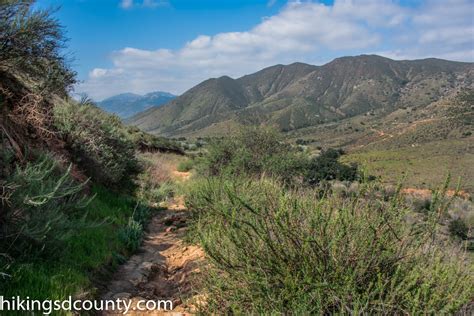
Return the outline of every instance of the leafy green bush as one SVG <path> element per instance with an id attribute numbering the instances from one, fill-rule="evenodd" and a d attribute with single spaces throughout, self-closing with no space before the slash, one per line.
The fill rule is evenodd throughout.
<path id="1" fill-rule="evenodd" d="M 208 296 L 202 312 L 214 314 L 441 314 L 452 314 L 473 297 L 472 277 L 462 261 L 432 240 L 435 220 L 410 224 L 406 220 L 409 211 L 402 204 L 402 198 L 396 193 L 387 203 L 377 198 L 381 194 L 373 191 L 373 184 L 363 184 L 359 194 L 345 198 L 334 196 L 328 192 L 322 199 L 313 190 L 285 191 L 279 183 L 264 179 L 259 181 L 211 179 L 194 184 L 188 198 L 188 205 L 194 216 L 193 230 L 207 254 L 211 266 L 205 277 Z M 441 208 L 431 213 L 433 217 L 442 212 Z"/>
<path id="2" fill-rule="evenodd" d="M 133 252 L 138 249 L 142 241 L 144 233 L 144 227 L 147 223 L 151 215 L 150 209 L 145 205 L 138 203 L 135 207 L 133 214 L 130 217 L 126 226 L 121 228 L 119 232 L 119 239 L 129 251 Z"/>
<path id="3" fill-rule="evenodd" d="M 93 105 L 89 104 L 79 105 L 71 102 L 56 106 L 54 110 L 54 121 L 56 127 L 62 135 L 73 155 L 72 159 L 88 172 L 88 175 L 98 182 L 110 185 L 117 185 L 123 180 L 127 179 L 136 172 L 138 167 L 135 152 L 134 144 L 127 137 L 126 130 L 118 117 L 111 115 L 105 113 Z"/>
<path id="4" fill-rule="evenodd" d="M 271 129 L 261 128 L 247 128 L 240 131 L 234 136 L 211 140 L 204 156 L 199 159 L 196 168 L 201 174 L 208 175 L 243 175 L 258 176 L 265 173 L 279 178 L 286 182 L 294 181 L 296 177 L 301 175 L 307 163 L 307 157 L 302 153 L 294 149 L 289 145 L 282 142 L 280 135 L 275 131 Z"/>
<path id="5" fill-rule="evenodd" d="M 2 185 L 2 211 L 0 215 L 0 244 L 2 249 L 8 249 L 8 254 L 14 258 L 24 255 L 32 256 L 36 253 L 57 251 L 64 240 L 79 228 L 83 227 L 82 211 L 89 201 L 81 194 L 84 184 L 77 184 L 69 174 L 70 169 L 62 171 L 55 160 L 50 156 L 43 155 L 35 161 L 27 163 L 24 167 L 18 166 L 13 173 Z"/>
<path id="6" fill-rule="evenodd" d="M 339 159 L 343 153 L 341 150 L 329 149 L 328 150 L 321 152 L 321 154 L 311 160 L 305 172 L 305 182 L 311 185 L 316 184 L 324 180 L 356 181 L 360 176 L 358 170 L 358 166 L 354 164 L 347 165 L 339 162 Z"/>

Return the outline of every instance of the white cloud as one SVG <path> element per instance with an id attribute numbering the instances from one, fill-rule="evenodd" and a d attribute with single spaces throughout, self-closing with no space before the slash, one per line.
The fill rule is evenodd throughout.
<path id="1" fill-rule="evenodd" d="M 170 3 L 166 0 L 143 0 L 139 1 L 129 0 L 121 0 L 120 2 L 120 6 L 124 9 L 129 9 L 135 6 L 146 8 L 154 8 L 162 6 L 166 6 Z"/>
<path id="2" fill-rule="evenodd" d="M 133 5 L 133 0 L 121 0 L 120 5 L 122 8 L 127 9 L 132 7 Z"/>
<path id="3" fill-rule="evenodd" d="M 143 0 L 142 5 L 144 7 L 154 8 L 156 7 L 165 6 L 169 5 L 169 2 L 166 0 Z"/>
<path id="4" fill-rule="evenodd" d="M 267 7 L 272 7 L 276 4 L 277 0 L 268 0 L 267 5 Z"/>
<path id="5" fill-rule="evenodd" d="M 390 0 L 336 0 L 332 6 L 314 2 L 291 1 L 277 14 L 266 19 L 248 31 L 220 33 L 213 35 L 202 35 L 184 44 L 181 49 L 173 50 L 166 49 L 150 50 L 131 48 L 124 48 L 112 53 L 113 68 L 109 69 L 96 68 L 91 71 L 88 79 L 78 88 L 82 92 L 87 92 L 93 97 L 99 99 L 118 93 L 127 91 L 143 93 L 155 90 L 164 90 L 179 94 L 206 78 L 227 75 L 235 77 L 278 63 L 290 63 L 296 61 L 315 63 L 328 60 L 345 54 L 378 52 L 383 55 L 397 59 L 436 57 L 459 60 L 473 60 L 474 28 L 472 18 L 471 0 L 451 0 L 443 1 L 429 0 L 416 7 L 404 7 Z"/>
<path id="6" fill-rule="evenodd" d="M 434 0 L 428 0 L 421 5 L 416 10 L 412 10 L 406 24 L 397 30 L 398 36 L 397 48 L 381 53 L 389 57 L 400 59 L 409 59 L 434 57 L 452 60 L 465 61 L 474 61 L 474 28 L 473 7 L 472 0 L 446 0 L 442 1 Z"/>

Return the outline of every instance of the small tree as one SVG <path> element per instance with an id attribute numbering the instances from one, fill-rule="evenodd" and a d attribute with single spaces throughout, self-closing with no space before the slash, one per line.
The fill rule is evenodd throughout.
<path id="1" fill-rule="evenodd" d="M 75 82 L 75 73 L 68 67 L 66 59 L 60 50 L 64 48 L 65 40 L 62 28 L 56 19 L 51 16 L 52 10 L 36 10 L 32 8 L 35 0 L 0 0 L 0 70 L 19 75 L 31 77 L 42 83 L 41 90 L 47 90 L 64 94 Z"/>
<path id="2" fill-rule="evenodd" d="M 347 165 L 339 162 L 339 157 L 343 154 L 343 150 L 329 149 L 324 151 L 318 156 L 311 160 L 305 174 L 305 182 L 311 185 L 317 184 L 324 180 L 339 180 L 354 181 L 358 179 L 359 175 L 357 164 L 353 164 Z"/>

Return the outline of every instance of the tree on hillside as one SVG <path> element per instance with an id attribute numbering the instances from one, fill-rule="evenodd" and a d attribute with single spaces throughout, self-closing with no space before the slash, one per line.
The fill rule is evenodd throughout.
<path id="1" fill-rule="evenodd" d="M 56 19 L 52 17 L 52 10 L 33 9 L 34 0 L 0 0 L 0 71 L 21 76 L 25 76 L 41 83 L 40 89 L 50 91 L 64 95 L 75 82 L 75 74 L 69 67 L 66 59 L 61 51 L 64 47 L 65 42 L 64 31 Z"/>
<path id="2" fill-rule="evenodd" d="M 353 181 L 357 180 L 359 177 L 358 166 L 354 164 L 347 165 L 339 162 L 339 158 L 343 155 L 344 151 L 335 149 L 329 149 L 324 151 L 318 156 L 311 160 L 307 169 L 305 177 L 305 182 L 311 185 L 317 184 L 324 180 L 330 180 Z"/>

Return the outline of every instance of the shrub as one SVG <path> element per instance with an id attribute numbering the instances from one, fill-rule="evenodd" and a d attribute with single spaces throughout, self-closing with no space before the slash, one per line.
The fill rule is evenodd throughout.
<path id="1" fill-rule="evenodd" d="M 71 85 L 75 83 L 75 74 L 67 64 L 62 52 L 64 47 L 65 39 L 62 28 L 48 10 L 33 9 L 34 1 L 8 0 L 2 0 L 0 4 L 0 68 L 5 69 L 14 74 L 20 74 L 30 79 L 33 78 L 40 85 L 39 89 L 44 92 L 65 93 Z"/>
<path id="2" fill-rule="evenodd" d="M 459 218 L 453 220 L 449 222 L 449 226 L 448 227 L 450 234 L 454 237 L 461 238 L 459 239 L 466 240 L 468 237 L 469 229 L 465 222 L 461 219 Z"/>
<path id="3" fill-rule="evenodd" d="M 193 230 L 206 252 L 211 264 L 206 276 L 207 304 L 202 307 L 204 313 L 219 314 L 447 314 L 453 313 L 474 296 L 472 286 L 473 278 L 462 263 L 432 241 L 433 221 L 410 224 L 406 221 L 407 210 L 402 204 L 398 194 L 387 202 L 372 197 L 380 196 L 367 184 L 356 197 L 342 198 L 327 194 L 321 199 L 312 191 L 286 191 L 277 183 L 264 179 L 257 181 L 237 181 L 212 179 L 194 186 L 189 195 L 188 205 L 193 214 Z"/>
<path id="4" fill-rule="evenodd" d="M 120 229 L 119 234 L 119 238 L 124 245 L 129 251 L 133 252 L 137 250 L 140 246 L 143 238 L 144 232 L 144 226 L 147 223 L 150 216 L 150 209 L 144 205 L 140 204 L 137 204 L 131 217 L 130 217 L 126 226 Z"/>
<path id="5" fill-rule="evenodd" d="M 0 244 L 3 249 L 7 249 L 10 256 L 15 258 L 24 255 L 32 255 L 36 253 L 58 251 L 64 239 L 71 235 L 77 229 L 83 227 L 81 210 L 86 206 L 89 200 L 85 198 L 81 192 L 84 185 L 75 183 L 70 174 L 70 168 L 62 171 L 56 161 L 50 156 L 43 155 L 33 162 L 27 163 L 24 167 L 18 166 L 13 173 L 2 185 L 2 211 L 0 215 Z"/>
<path id="6" fill-rule="evenodd" d="M 305 172 L 305 182 L 311 185 L 317 184 L 322 181 L 326 180 L 330 180 L 353 181 L 358 180 L 360 176 L 358 170 L 358 166 L 354 164 L 347 165 L 339 162 L 338 160 L 343 153 L 341 150 L 329 149 L 324 151 L 318 156 L 311 160 Z"/>
<path id="7" fill-rule="evenodd" d="M 133 220 L 144 226 L 146 225 L 151 215 L 150 208 L 143 204 L 139 203 L 137 203 L 134 210 L 133 217 L 132 215 Z"/>
<path id="8" fill-rule="evenodd" d="M 281 137 L 278 133 L 271 129 L 263 128 L 247 128 L 239 131 L 235 136 L 212 140 L 209 144 L 207 151 L 204 155 L 198 162 L 196 168 L 201 174 L 208 175 L 241 175 L 258 176 L 264 174 L 272 175 L 281 179 L 286 182 L 290 182 L 302 174 L 307 161 L 305 154 L 294 149 L 289 145 L 282 142 Z"/>
<path id="9" fill-rule="evenodd" d="M 185 154 L 179 143 L 173 140 L 162 137 L 155 136 L 142 131 L 138 128 L 134 126 L 124 127 L 126 138 L 132 142 L 137 150 L 144 152 L 153 152 L 157 151 L 162 152 L 170 152 L 180 154 Z"/>
<path id="10" fill-rule="evenodd" d="M 138 167 L 133 143 L 128 139 L 123 125 L 118 117 L 106 114 L 98 108 L 93 105 L 89 104 L 78 105 L 71 102 L 56 106 L 54 110 L 54 117 L 55 125 L 65 140 L 73 156 L 74 161 L 87 171 L 88 175 L 98 182 L 107 185 L 117 185 L 123 180 L 127 179 L 136 172 Z"/>

